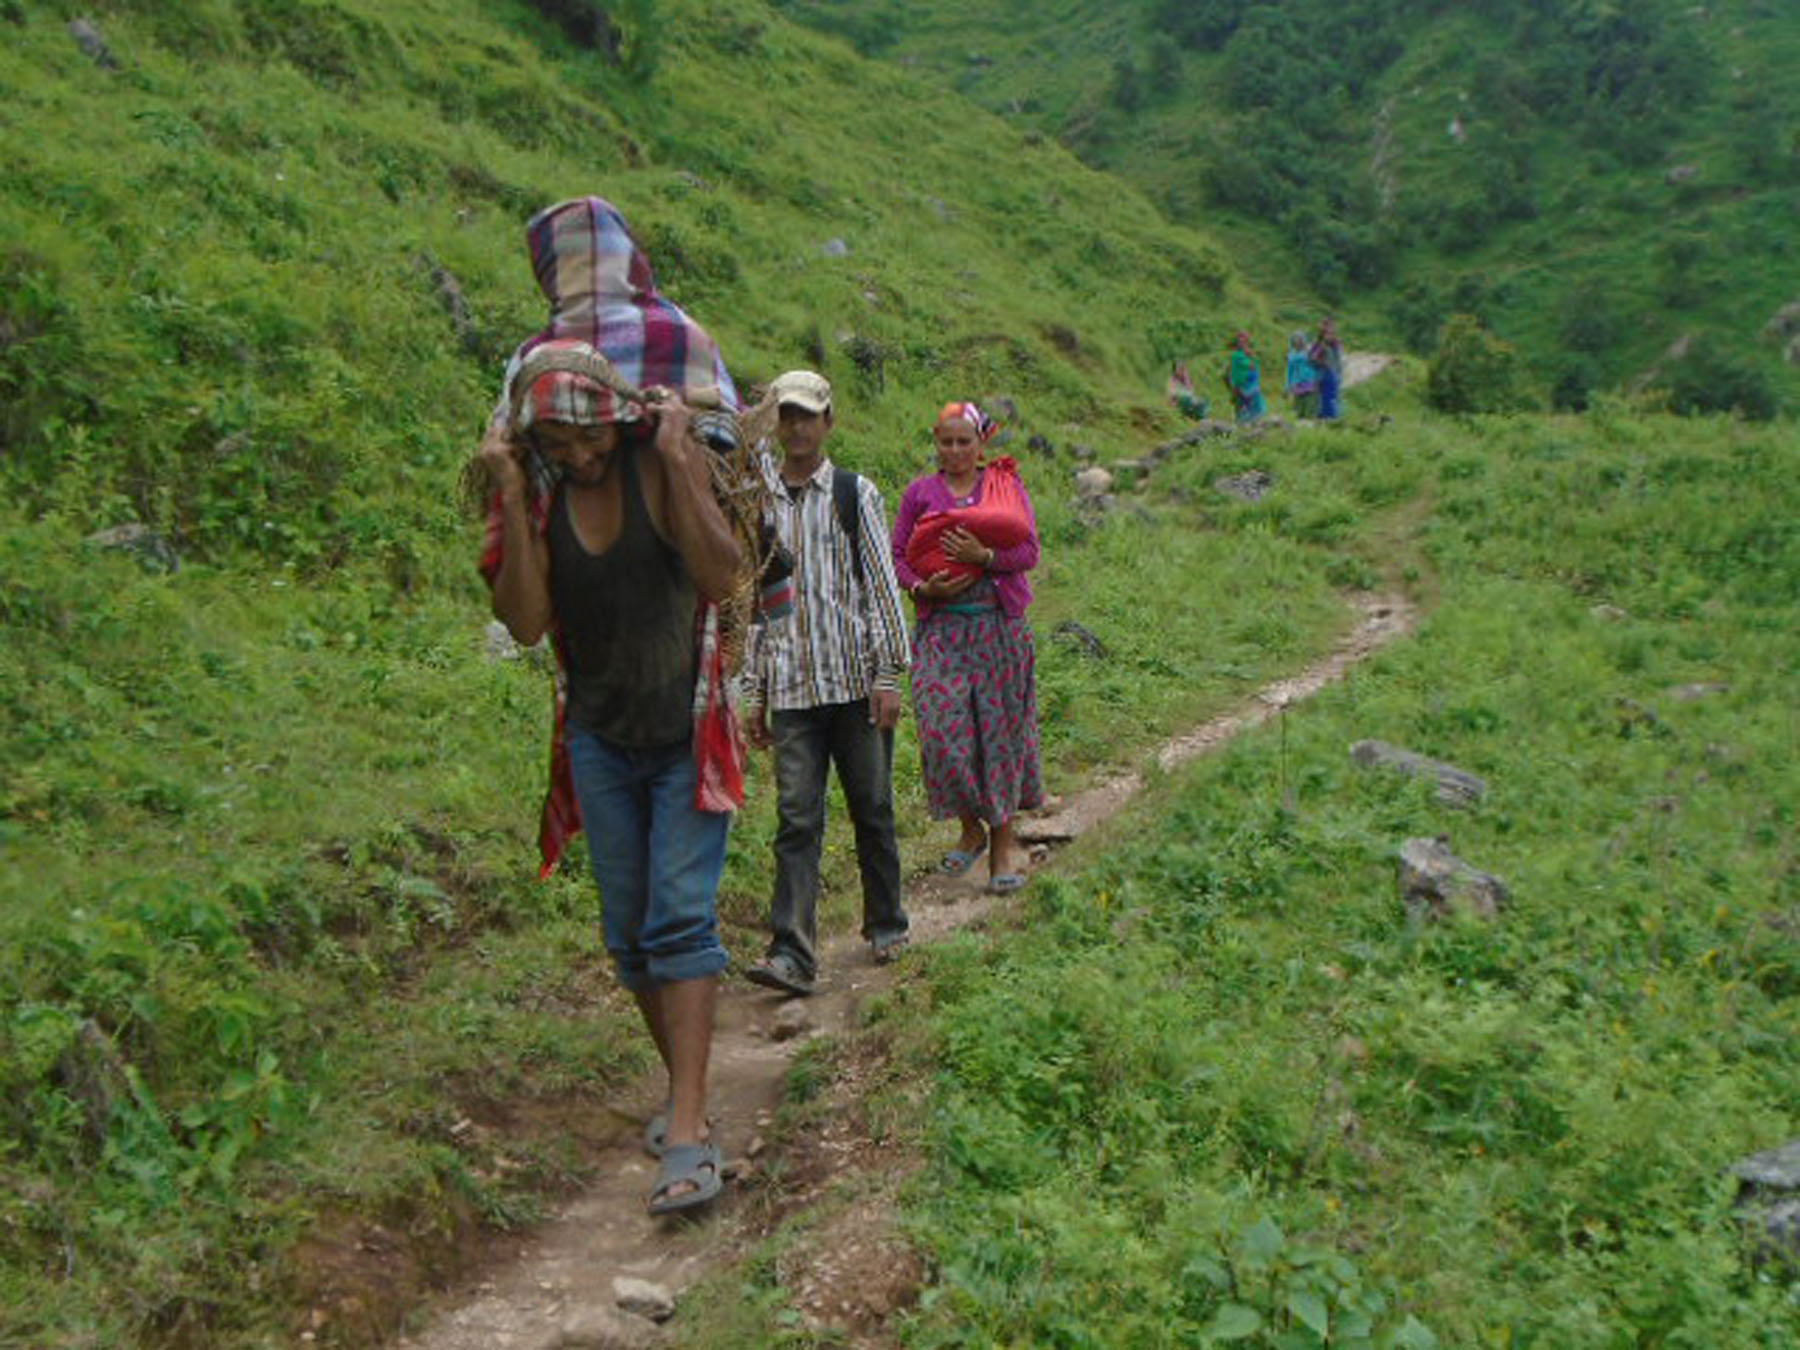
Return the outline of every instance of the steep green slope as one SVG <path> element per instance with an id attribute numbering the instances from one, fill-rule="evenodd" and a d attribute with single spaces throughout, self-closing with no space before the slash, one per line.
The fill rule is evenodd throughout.
<path id="1" fill-rule="evenodd" d="M 532 208 L 597 187 L 616 197 L 654 253 L 669 291 L 703 310 L 748 378 L 766 374 L 813 348 L 833 370 L 864 354 L 871 391 L 1003 382 L 1054 400 L 1054 417 L 1090 420 L 1152 382 L 1144 324 L 1160 294 L 1190 317 L 1222 310 L 1227 271 L 1208 247 L 1056 151 L 934 102 L 919 83 L 769 21 L 757 5 L 659 10 L 651 83 L 531 22 L 523 34 L 470 7 L 204 6 L 173 12 L 150 4 L 113 6 L 104 33 L 119 70 L 84 56 L 48 7 L 28 8 L 8 47 L 0 310 L 12 335 L 0 359 L 10 476 L 33 506 L 50 490 L 74 440 L 89 454 L 97 518 L 127 512 L 206 548 L 245 545 L 287 561 L 366 556 L 443 519 L 412 483 L 439 481 L 488 397 L 496 357 L 538 318 L 517 229 Z M 463 342 L 440 311 L 433 265 L 449 269 L 472 314 Z"/>
<path id="2" fill-rule="evenodd" d="M 1175 319 L 1210 343 L 1262 306 L 1203 237 L 1170 225 L 1135 195 L 905 72 L 880 68 L 749 3 L 617 5 L 618 47 L 582 45 L 532 7 L 456 0 L 101 5 L 0 5 L 0 618 L 0 1281 L 0 1341 L 27 1345 L 289 1341 L 291 1304 L 328 1312 L 327 1338 L 380 1337 L 476 1226 L 522 1223 L 618 1122 L 601 1106 L 644 1066 L 645 1044 L 595 954 L 593 894 L 580 869 L 536 885 L 529 855 L 549 703 L 541 662 L 487 659 L 472 526 L 453 510 L 453 480 L 494 398 L 501 356 L 542 321 L 519 227 L 542 204 L 596 190 L 620 203 L 655 257 L 665 287 L 712 326 L 744 384 L 808 361 L 839 382 L 840 453 L 892 492 L 929 460 L 928 413 L 949 396 L 1015 399 L 1015 449 L 1032 433 L 1118 455 L 1171 430 L 1152 339 Z M 1118 655 L 1104 670 L 1045 645 L 1050 773 L 1065 776 L 1294 659 L 1340 619 L 1324 576 L 1343 544 L 1266 531 L 1243 543 L 1151 516 L 1093 528 L 1071 510 L 1065 460 L 1034 452 L 1026 466 L 1048 540 L 1041 613 L 1098 623 Z M 1144 626 L 1139 587 L 1111 561 L 1141 545 L 1202 576 L 1251 559 L 1254 574 L 1229 595 Z M 738 954 L 753 946 L 766 885 L 767 787 L 759 765 L 728 864 L 724 906 Z M 96 528 L 147 528 L 172 575 L 82 541 Z M 909 838 L 924 828 L 908 744 L 899 784 Z"/>
<path id="3" fill-rule="evenodd" d="M 1298 300 L 1309 291 L 1349 308 L 1365 332 L 1392 325 L 1394 338 L 1427 352 L 1449 312 L 1477 312 L 1527 351 L 1543 391 L 1578 404 L 1589 390 L 1637 380 L 1678 338 L 1700 337 L 1699 370 L 1668 372 L 1665 384 L 1722 390 L 1717 406 L 1747 403 L 1755 413 L 1796 388 L 1782 354 L 1795 332 L 1763 333 L 1781 306 L 1800 296 L 1800 258 L 1789 244 L 1800 195 L 1800 95 L 1786 75 L 1800 51 L 1800 18 L 1788 7 L 1752 0 L 1697 7 L 1668 0 L 1629 7 L 1494 0 L 1479 4 L 1140 0 L 1117 6 L 792 1 L 785 10 L 851 37 L 866 51 L 935 72 L 953 88 L 1136 182 L 1175 219 L 1206 222 L 1229 240 L 1234 259 L 1268 291 Z"/>

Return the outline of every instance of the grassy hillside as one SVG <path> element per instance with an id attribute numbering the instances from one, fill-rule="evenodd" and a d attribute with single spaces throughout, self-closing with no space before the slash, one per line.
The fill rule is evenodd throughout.
<path id="1" fill-rule="evenodd" d="M 1293 661 L 1339 621 L 1326 572 L 1358 568 L 1343 539 L 1197 534 L 1176 518 L 1084 523 L 1065 490 L 1073 441 L 1113 458 L 1171 431 L 1154 340 L 1173 315 L 1209 345 L 1260 305 L 1210 245 L 1066 154 L 748 4 L 616 6 L 617 52 L 521 3 L 9 4 L 0 10 L 0 445 L 4 735 L 0 756 L 0 1341 L 23 1344 L 285 1343 L 309 1307 L 331 1310 L 324 1337 L 349 1344 L 388 1333 L 422 1283 L 453 1265 L 470 1230 L 526 1222 L 618 1125 L 606 1107 L 645 1064 L 646 1048 L 596 952 L 594 897 L 579 864 L 543 886 L 530 879 L 549 695 L 542 663 L 487 658 L 472 526 L 453 510 L 453 480 L 495 396 L 501 356 L 542 321 L 520 228 L 538 206 L 592 190 L 618 201 L 656 258 L 663 284 L 716 331 L 741 383 L 811 362 L 839 383 L 839 454 L 894 493 L 929 462 L 928 414 L 949 396 L 1015 399 L 1014 448 L 1035 432 L 1054 445 L 1025 465 L 1053 556 L 1043 573 L 1045 618 L 1080 615 L 1120 654 L 1102 670 L 1046 642 L 1049 772 L 1060 780 L 1182 718 L 1184 697 L 1218 698 Z M 1146 544 L 1201 575 L 1255 558 L 1252 580 L 1147 632 L 1138 588 L 1116 560 Z M 759 764 L 722 897 L 736 954 L 754 950 L 768 881 L 769 794 Z M 84 540 L 126 523 L 152 532 L 147 564 Z M 913 749 L 902 743 L 907 846 L 925 829 Z M 834 845 L 828 919 L 842 921 L 846 862 Z M 391 1253 L 378 1294 L 358 1283 L 370 1251 Z"/>
<path id="2" fill-rule="evenodd" d="M 1162 786 L 1153 807 L 1081 844 L 1057 877 L 1038 877 L 1009 931 L 965 934 L 928 954 L 926 973 L 868 1012 L 867 1041 L 842 1056 L 871 1129 L 923 1139 L 924 1168 L 906 1187 L 901 1221 L 932 1277 L 901 1327 L 907 1346 L 1569 1347 L 1686 1346 L 1773 1350 L 1800 1335 L 1793 1271 L 1737 1211 L 1733 1162 L 1795 1138 L 1800 1061 L 1793 699 L 1800 558 L 1790 433 L 1607 414 L 1404 424 L 1399 439 L 1299 439 L 1261 451 L 1281 487 L 1247 513 L 1272 521 L 1348 482 L 1337 527 L 1369 532 L 1373 482 L 1429 505 L 1414 558 L 1436 600 L 1418 635 Z M 1410 916 L 1395 881 L 1401 841 L 1437 835 L 1511 891 L 1500 918 L 1427 923 Z M 781 1344 L 795 1316 L 774 1258 L 718 1283 L 687 1344 Z M 1348 746 L 1373 736 L 1446 760 L 1487 783 L 1477 806 L 1453 810 L 1423 781 L 1354 766 Z M 1203 475 L 1178 465 L 1149 492 L 1178 504 Z"/>
<path id="3" fill-rule="evenodd" d="M 1304 317 L 1316 296 L 1349 309 L 1364 345 L 1391 340 L 1428 353 L 1449 313 L 1476 312 L 1525 350 L 1542 396 L 1579 407 L 1589 390 L 1627 384 L 1659 370 L 1666 386 L 1711 389 L 1715 407 L 1793 400 L 1797 382 L 1782 354 L 1795 335 L 1762 333 L 1781 306 L 1800 297 L 1800 258 L 1789 245 L 1800 197 L 1800 95 L 1785 74 L 1800 55 L 1800 20 L 1789 7 L 1753 0 L 1694 7 L 1668 0 L 1628 7 L 1499 0 L 1478 4 L 1138 0 L 1129 4 L 1013 5 L 788 0 L 782 8 L 889 60 L 934 72 L 952 88 L 1135 182 L 1172 217 L 1219 231 L 1245 273 Z M 1682 337 L 1700 339 L 1693 369 L 1660 359 Z"/>
<path id="4" fill-rule="evenodd" d="M 633 0 L 596 29 L 593 6 L 429 0 L 57 4 L 0 2 L 0 618 L 0 1343 L 37 1346 L 365 1344 L 391 1336 L 422 1288 L 466 1261 L 471 1233 L 520 1227 L 584 1175 L 649 1054 L 597 951 L 594 895 L 580 864 L 539 885 L 531 852 L 550 699 L 542 661 L 488 656 L 471 524 L 454 513 L 453 480 L 495 395 L 500 358 L 542 319 L 519 229 L 538 206 L 595 190 L 624 207 L 673 294 L 709 324 L 744 384 L 805 361 L 838 381 L 841 455 L 893 494 L 930 460 L 925 420 L 946 397 L 1008 398 L 1046 546 L 1037 621 L 1048 774 L 1057 788 L 1299 665 L 1345 621 L 1334 587 L 1403 575 L 1395 516 L 1442 501 L 1426 535 L 1463 612 L 1317 723 L 1306 753 L 1372 721 L 1500 776 L 1501 743 L 1528 748 L 1534 776 L 1471 826 L 1469 847 L 1520 874 L 1526 923 L 1488 952 L 1403 935 L 1375 883 L 1389 829 L 1432 821 L 1417 793 L 1341 785 L 1321 749 L 1290 833 L 1269 810 L 1270 743 L 1251 745 L 1173 817 L 1189 852 L 1146 845 L 1041 894 L 1043 966 L 1000 987 L 1071 988 L 1047 1053 L 1024 1000 L 994 1026 L 1017 1055 L 982 1057 L 982 971 L 1038 956 L 958 950 L 941 965 L 943 1024 L 914 1024 L 946 1078 L 934 1189 L 922 1199 L 944 1285 L 913 1330 L 923 1344 L 1021 1334 L 1013 1308 L 1041 1305 L 1051 1340 L 1097 1305 L 1087 1237 L 1056 1234 L 1075 1286 L 1048 1290 L 1012 1247 L 982 1256 L 988 1191 L 1022 1198 L 1014 1231 L 1056 1230 L 1072 1203 L 1036 1170 L 1051 1148 L 1090 1158 L 1093 1232 L 1156 1234 L 1167 1170 L 1120 1192 L 1118 1157 L 1080 1133 L 1118 1107 L 1148 1159 L 1206 1138 L 1206 1192 L 1167 1244 L 1131 1247 L 1119 1282 L 1150 1309 L 1171 1290 L 1165 1254 L 1262 1211 L 1338 1247 L 1375 1290 L 1415 1281 L 1404 1237 L 1469 1233 L 1472 1211 L 1433 1212 L 1432 1175 L 1507 1201 L 1525 1256 L 1598 1306 L 1651 1296 L 1606 1275 L 1641 1250 L 1674 1274 L 1694 1254 L 1691 1309 L 1740 1299 L 1743 1327 L 1787 1329 L 1731 1245 L 1710 1181 L 1723 1150 L 1777 1141 L 1789 1080 L 1785 959 L 1756 916 L 1792 906 L 1772 680 L 1793 663 L 1779 621 L 1792 607 L 1791 434 L 1700 424 L 1701 442 L 1609 403 L 1589 422 L 1448 423 L 1420 416 L 1414 366 L 1357 393 L 1358 421 L 1277 441 L 1190 446 L 1105 520 L 1076 511 L 1068 486 L 1074 444 L 1118 459 L 1177 429 L 1160 398 L 1162 358 L 1277 324 L 1294 291 L 1269 299 L 1202 236 L 1072 157 L 948 92 L 934 72 L 874 63 L 749 1 Z M 1275 1045 L 1316 1059 L 1314 950 L 1374 991 L 1345 1014 L 1383 1073 L 1359 1107 L 1405 1182 L 1331 1152 L 1332 1178 L 1387 1198 L 1367 1229 L 1336 1229 L 1295 1132 L 1306 1076 L 1267 1066 Z M 1712 1146 L 1648 1152 L 1638 1114 L 1616 1149 L 1592 1144 L 1606 1102 L 1565 1098 L 1613 1049 L 1681 1077 L 1725 1122 Z M 1213 1108 L 1139 1089 L 1132 1073 L 1211 1066 L 1211 1047 L 1142 1048 L 1160 1027 L 1247 1021 L 1265 1047 Z M 1146 1026 L 1120 1018 L 1121 1059 L 1084 1060 L 1083 1038 L 1133 1002 L 1095 996 L 1113 976 L 1065 968 L 1111 938 L 1142 896 L 1155 984 Z M 772 809 L 758 762 L 721 895 L 734 956 L 758 947 Z M 1612 697 L 1649 706 L 1665 680 L 1717 678 L 1736 690 L 1666 741 L 1645 721 L 1615 736 Z M 1463 1283 L 1524 1302 L 1506 1272 L 1484 1267 L 1405 1299 L 1449 1333 Z M 1702 768 L 1713 785 L 1678 828 L 1643 800 L 1656 774 Z M 934 854 L 907 731 L 897 781 L 908 857 Z M 1459 1031 L 1442 1055 L 1382 1011 L 1430 995 Z M 1210 492 L 1216 474 L 1273 466 L 1284 493 L 1249 506 Z M 1711 869 L 1759 898 L 1708 916 L 1645 889 L 1715 890 Z M 1608 1170 L 1623 1152 L 1675 1179 L 1628 1205 Z M 1066 617 L 1095 629 L 1113 654 L 1096 663 L 1047 636 Z M 1521 651 L 1565 692 L 1584 669 L 1598 691 L 1544 710 Z M 853 909 L 851 867 L 833 838 L 827 922 Z M 144 561 L 89 540 L 124 523 L 152 532 Z M 1579 615 L 1603 596 L 1633 612 L 1631 625 L 1589 631 Z M 1693 1319 L 1628 1310 L 1606 1325 L 1673 1334 Z M 1734 814 L 1760 821 L 1722 864 L 1712 838 Z M 1616 911 L 1600 876 L 1615 837 L 1629 856 Z M 1526 1179 L 1471 1173 L 1470 1139 Z M 1538 1082 L 1526 1052 L 1553 1039 L 1571 1046 Z M 1497 985 L 1513 995 L 1496 1027 L 1473 996 Z M 1593 930 L 1557 928 L 1573 897 L 1594 908 Z M 1558 804 L 1594 778 L 1605 793 L 1565 819 Z M 1446 692 L 1466 647 L 1479 688 Z M 1641 973 L 1679 1002 L 1639 1007 Z M 1218 968 L 1207 935 L 1243 923 Z M 1750 757 L 1689 765 L 1715 741 Z M 1179 1316 L 1215 1313 L 1197 1284 Z"/>

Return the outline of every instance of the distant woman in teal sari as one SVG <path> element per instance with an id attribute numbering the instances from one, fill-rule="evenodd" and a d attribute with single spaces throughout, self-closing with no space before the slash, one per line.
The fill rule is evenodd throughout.
<path id="1" fill-rule="evenodd" d="M 1236 421 L 1241 424 L 1255 423 L 1266 414 L 1266 406 L 1260 386 L 1260 370 L 1249 333 L 1240 330 L 1236 335 L 1226 377 L 1236 411 Z"/>

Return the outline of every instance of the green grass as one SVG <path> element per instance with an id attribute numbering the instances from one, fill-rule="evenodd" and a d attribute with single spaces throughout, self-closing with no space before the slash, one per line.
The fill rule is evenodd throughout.
<path id="1" fill-rule="evenodd" d="M 604 1108 L 631 1088 L 649 1053 L 598 952 L 596 899 L 579 857 L 549 884 L 532 880 L 550 692 L 542 661 L 489 662 L 473 525 L 455 514 L 454 478 L 492 401 L 501 356 L 542 320 L 519 230 L 531 210 L 595 190 L 619 202 L 652 251 L 665 286 L 713 327 L 744 384 L 808 361 L 839 386 L 838 453 L 890 494 L 930 464 L 929 413 L 950 395 L 1017 401 L 1015 431 L 1120 457 L 1171 431 L 1150 334 L 1159 296 L 1181 288 L 1203 315 L 1256 307 L 1209 243 L 1075 162 L 976 113 L 947 117 L 917 79 L 869 65 L 755 6 L 658 5 L 666 41 L 646 44 L 645 8 L 617 7 L 632 54 L 624 68 L 572 47 L 522 6 L 337 3 L 168 6 L 118 2 L 91 11 L 119 67 L 97 67 L 70 39 L 60 4 L 8 7 L 0 194 L 0 482 L 4 482 L 0 782 L 0 1339 L 25 1343 L 264 1343 L 287 1334 L 293 1307 L 338 1306 L 370 1230 L 407 1234 L 391 1303 L 452 1259 L 472 1227 L 527 1222 L 619 1124 Z M 1044 687 L 1059 700 L 1047 771 L 1057 785 L 1186 721 L 1196 704 L 1174 677 L 1202 673 L 1201 703 L 1223 699 L 1337 627 L 1320 549 L 1278 533 L 1245 542 L 1256 570 L 1152 652 L 1139 637 L 1125 564 L 1146 543 L 1188 566 L 1224 570 L 1228 551 L 1168 502 L 1094 530 L 1072 524 L 1065 456 L 1024 469 L 1055 540 L 1043 612 L 1092 619 L 1121 654 L 1103 671 L 1044 641 Z M 773 818 L 765 763 L 731 845 L 721 906 L 738 957 L 759 947 Z M 183 559 L 168 576 L 81 541 L 124 521 L 155 529 Z M 933 853 L 908 731 L 898 781 L 907 849 Z M 827 848 L 827 922 L 850 922 L 854 868 L 837 834 Z M 1263 653 L 1246 634 L 1279 581 L 1280 643 Z M 469 307 L 466 332 L 442 309 L 434 266 L 453 274 Z M 343 1317 L 324 1333 L 349 1342 L 368 1332 Z"/>
<path id="2" fill-rule="evenodd" d="M 839 387 L 837 453 L 890 495 L 930 464 L 929 412 L 949 396 L 1006 397 L 1047 546 L 1036 610 L 1048 778 L 1063 791 L 1303 664 L 1348 622 L 1333 589 L 1414 572 L 1467 610 L 1289 726 L 1302 810 L 1273 812 L 1269 733 L 1205 771 L 1166 829 L 1034 897 L 1051 941 L 1016 950 L 960 941 L 934 963 L 945 1074 L 938 1159 L 920 1213 L 941 1218 L 940 1287 L 912 1334 L 954 1340 L 958 1318 L 1008 1338 L 1015 1305 L 1076 1327 L 1096 1304 L 1097 1252 L 1123 1245 L 1117 1289 L 1162 1298 L 1175 1249 L 1280 1275 L 1279 1298 L 1341 1311 L 1386 1288 L 1446 1334 L 1455 1291 L 1424 1289 L 1398 1246 L 1437 1175 L 1464 1187 L 1427 1236 L 1470 1232 L 1483 1185 L 1413 1104 L 1356 1100 L 1389 1156 L 1422 1169 L 1405 1187 L 1330 1151 L 1341 1210 L 1290 1174 L 1310 1128 L 1303 1066 L 1325 1063 L 1315 953 L 1382 993 L 1343 1011 L 1381 1072 L 1423 1078 L 1437 1109 L 1522 1152 L 1506 1199 L 1521 1261 L 1623 1326 L 1675 1328 L 1730 1290 L 1746 1327 L 1766 1312 L 1724 1245 L 1716 1195 L 1639 1136 L 1664 1100 L 1651 1095 L 1622 1137 L 1677 1179 L 1622 1209 L 1593 1103 L 1559 1088 L 1605 1063 L 1598 1032 L 1524 987 L 1536 945 L 1398 933 L 1382 885 L 1394 828 L 1428 824 L 1431 807 L 1401 787 L 1347 779 L 1340 742 L 1371 728 L 1468 761 L 1506 786 L 1459 847 L 1520 881 L 1521 911 L 1567 981 L 1624 961 L 1594 997 L 1672 1063 L 1732 1148 L 1770 1141 L 1786 964 L 1774 930 L 1645 901 L 1571 935 L 1556 901 L 1610 895 L 1611 867 L 1691 893 L 1787 886 L 1775 673 L 1789 667 L 1793 563 L 1782 433 L 1674 426 L 1607 404 L 1584 422 L 1445 423 L 1419 417 L 1416 369 L 1354 392 L 1344 428 L 1182 450 L 1101 526 L 1082 524 L 1070 498 L 1071 445 L 1121 459 L 1178 430 L 1161 403 L 1161 341 L 1286 318 L 1205 236 L 1169 223 L 1144 199 L 946 94 L 933 76 L 873 65 L 751 3 L 620 5 L 626 64 L 572 47 L 529 8 L 444 1 L 165 5 L 116 0 L 91 9 L 120 67 L 82 56 L 56 2 L 0 6 L 0 224 L 0 617 L 0 1341 L 65 1345 L 286 1343 L 296 1307 L 336 1306 L 372 1228 L 406 1237 L 389 1304 L 453 1262 L 472 1229 L 517 1227 L 578 1178 L 650 1056 L 598 953 L 595 897 L 579 858 L 548 884 L 532 880 L 550 689 L 541 661 L 488 661 L 473 526 L 454 512 L 454 477 L 493 399 L 500 357 L 542 319 L 518 234 L 532 209 L 589 190 L 618 201 L 653 251 L 663 283 L 716 331 L 741 381 L 817 363 Z M 734 955 L 758 947 L 773 823 L 766 763 L 756 762 L 720 899 Z M 1673 1312 L 1608 1275 L 1615 1246 L 1549 1243 L 1538 1206 L 1554 1201 L 1645 1246 L 1659 1271 L 1691 1251 Z M 973 1256 L 989 1191 L 959 1191 L 963 1174 L 1028 1201 L 1015 1231 L 1045 1233 L 1056 1262 Z M 82 543 L 90 531 L 132 520 L 162 533 L 183 559 L 169 576 Z M 997 1058 L 979 1034 L 989 986 L 1041 993 L 1109 943 L 1121 915 L 1143 939 L 1067 976 L 1066 1004 L 992 1009 Z M 1216 1150 L 1165 1229 L 1148 1171 L 1174 1139 Z M 1455 1025 L 1456 1064 L 1426 1073 L 1416 1033 L 1377 1014 L 1430 996 Z M 1140 950 L 1172 1049 L 1127 1017 L 1111 1049 L 1094 1028 L 1140 980 Z M 905 729 L 897 784 L 908 856 L 937 853 Z M 1211 1067 L 1221 1110 L 1136 1087 L 1145 1066 Z M 1052 1128 L 1101 1203 L 1034 1188 Z M 855 874 L 841 829 L 827 844 L 827 923 L 852 921 Z M 1489 1290 L 1520 1327 L 1536 1328 L 1497 1260 L 1442 1278 Z M 1274 472 L 1279 491 L 1255 506 L 1217 497 L 1213 478 L 1253 466 Z M 1650 783 L 1675 768 L 1710 775 L 1682 812 L 1647 810 Z M 1618 737 L 1616 696 L 1659 709 L 1680 735 Z M 1657 701 L 1664 680 L 1717 678 L 1733 693 L 1675 711 Z M 1552 1013 L 1555 1082 L 1508 1079 Z M 1559 1172 L 1526 1135 L 1542 1102 L 1575 1161 Z M 1049 635 L 1066 618 L 1098 632 L 1112 654 L 1095 663 Z M 1558 678 L 1589 734 L 1530 697 L 1538 673 Z M 433 265 L 453 273 L 470 307 L 466 333 L 442 310 Z M 1090 1114 L 1142 1150 L 1129 1166 L 1082 1134 Z M 1212 1318 L 1208 1264 L 1170 1316 Z M 1349 1222 L 1356 1181 L 1396 1208 Z M 1508 994 L 1488 1016 L 1449 968 Z M 1634 617 L 1590 632 L 1582 614 L 1603 598 Z M 1260 1029 L 1234 1086 L 1234 1020 Z M 374 1333 L 345 1316 L 323 1332 L 345 1344 Z M 1654 938 L 1658 1007 L 1637 975 Z M 1522 787 L 1500 773 L 1516 748 L 1534 776 Z M 1711 995 L 1727 969 L 1742 988 L 1728 1008 Z M 1086 1105 L 1035 1119 L 1067 1087 Z"/>
<path id="3" fill-rule="evenodd" d="M 1779 690 L 1797 655 L 1788 618 L 1800 577 L 1783 456 L 1792 436 L 1624 423 L 1607 428 L 1522 420 L 1455 436 L 1428 429 L 1442 498 L 1426 537 L 1443 598 L 1420 634 L 1180 779 L 1143 829 L 1075 874 L 1034 887 L 1017 934 L 947 949 L 932 960 L 928 1030 L 942 1070 L 925 1131 L 932 1172 L 915 1193 L 910 1218 L 939 1275 L 906 1331 L 907 1344 L 1200 1344 L 1221 1328 L 1256 1325 L 1245 1344 L 1314 1345 L 1326 1317 L 1341 1344 L 1776 1346 L 1800 1329 L 1785 1274 L 1756 1268 L 1731 1206 L 1730 1162 L 1788 1139 L 1798 1074 L 1787 927 L 1793 921 L 1794 715 Z M 1511 886 L 1514 904 L 1496 924 L 1409 925 L 1394 887 L 1394 854 L 1404 837 L 1438 833 Z M 1397 741 L 1484 775 L 1491 795 L 1466 815 L 1442 807 L 1422 785 L 1353 769 L 1345 747 L 1366 736 Z M 1670 691 L 1697 682 L 1727 689 L 1689 702 Z"/>

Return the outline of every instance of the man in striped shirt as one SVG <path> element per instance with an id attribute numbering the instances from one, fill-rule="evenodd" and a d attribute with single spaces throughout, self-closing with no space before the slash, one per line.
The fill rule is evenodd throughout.
<path id="1" fill-rule="evenodd" d="M 899 685 L 910 651 L 880 491 L 872 482 L 833 465 L 823 449 L 833 425 L 831 385 L 814 371 L 783 373 L 769 388 L 778 409 L 779 462 L 766 452 L 761 463 L 774 501 L 775 529 L 793 564 L 791 606 L 766 616 L 748 669 L 743 716 L 753 744 L 774 747 L 779 822 L 774 848 L 776 867 L 768 955 L 746 973 L 751 981 L 793 995 L 810 995 L 817 979 L 817 910 L 828 766 L 835 766 L 853 824 L 863 895 L 863 932 L 877 962 L 889 960 L 907 941 L 892 794 L 893 731 L 901 709 Z"/>

